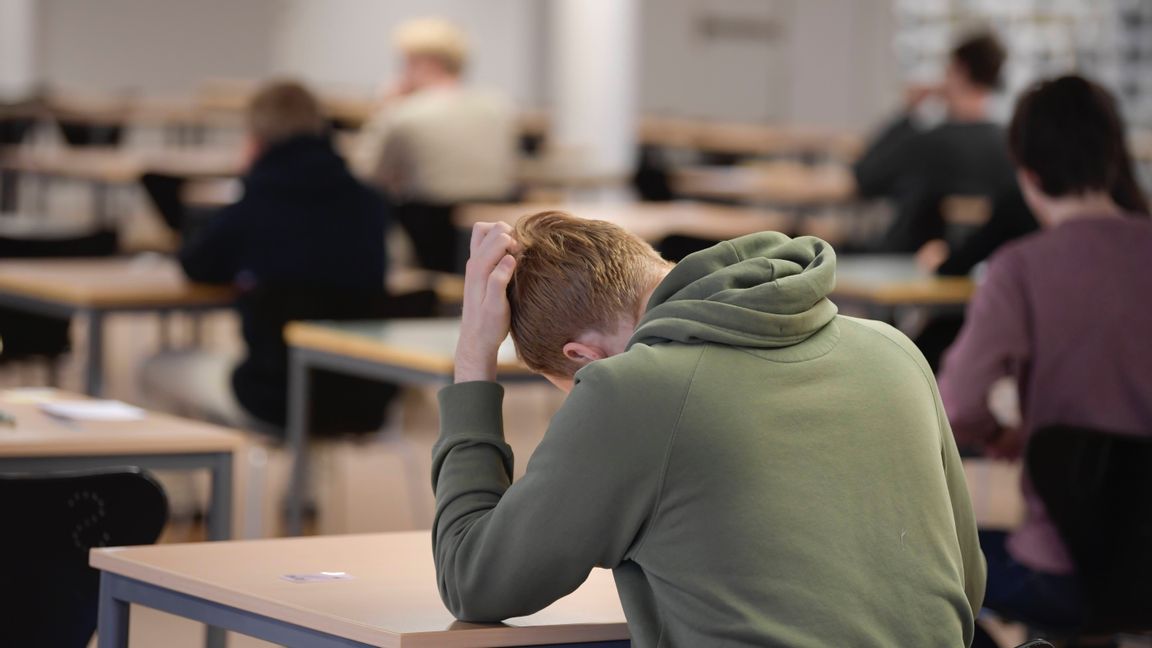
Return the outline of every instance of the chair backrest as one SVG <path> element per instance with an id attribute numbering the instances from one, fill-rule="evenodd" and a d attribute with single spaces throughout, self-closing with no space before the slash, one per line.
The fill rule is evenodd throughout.
<path id="1" fill-rule="evenodd" d="M 133 467 L 106 470 L 34 475 L 0 475 L 0 565 L 0 608 L 3 620 L 0 624 L 0 646 L 50 646 L 62 648 L 85 648 L 96 628 L 99 573 L 87 565 L 89 550 L 94 547 L 151 544 L 159 537 L 167 518 L 167 499 L 161 487 L 151 476 Z"/>
<path id="2" fill-rule="evenodd" d="M 1053 426 L 1039 430 L 1030 441 L 1027 456 L 1028 474 L 1073 558 L 1087 609 L 1085 629 L 1108 632 L 1152 630 L 1152 437 L 1115 434 L 1068 426 Z"/>
<path id="3" fill-rule="evenodd" d="M 186 177 L 159 173 L 149 172 L 141 175 L 139 181 L 146 194 L 166 225 L 175 233 L 182 232 L 185 215 L 185 205 L 182 199 L 182 193 L 187 181 Z"/>
<path id="4" fill-rule="evenodd" d="M 439 307 L 435 291 L 427 290 L 392 296 L 383 289 L 353 290 L 294 283 L 265 284 L 241 297 L 239 305 L 243 314 L 245 338 L 248 345 L 248 357 L 238 370 L 247 380 L 245 389 L 261 389 L 262 395 L 251 392 L 239 395 L 247 408 L 261 402 L 279 404 L 265 412 L 253 411 L 259 418 L 282 426 L 287 393 L 288 350 L 283 338 L 283 328 L 291 321 L 327 320 L 388 319 L 434 316 Z M 396 386 L 343 374 L 317 370 L 312 378 L 310 428 L 317 436 L 375 431 L 383 425 L 388 403 L 396 392 Z"/>
<path id="5" fill-rule="evenodd" d="M 117 230 L 107 229 L 97 229 L 86 233 L 81 234 L 22 236 L 8 236 L 0 235 L 0 259 L 13 258 L 50 258 L 111 256 L 119 251 L 119 236 Z"/>

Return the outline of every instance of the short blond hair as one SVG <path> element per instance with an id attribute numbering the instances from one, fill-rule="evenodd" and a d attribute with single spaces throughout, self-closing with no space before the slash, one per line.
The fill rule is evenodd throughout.
<path id="1" fill-rule="evenodd" d="M 301 135 L 321 135 L 327 130 L 327 122 L 318 99 L 301 83 L 289 80 L 281 80 L 268 83 L 258 90 L 251 100 L 248 108 L 247 121 L 249 130 L 255 138 L 264 144 L 270 144 Z"/>
<path id="2" fill-rule="evenodd" d="M 449 21 L 439 18 L 418 18 L 403 23 L 394 31 L 394 43 L 396 48 L 406 56 L 421 56 L 431 58 L 437 61 L 449 72 L 453 74 L 461 73 L 467 61 L 468 49 L 467 40 L 462 30 Z"/>
<path id="3" fill-rule="evenodd" d="M 581 366 L 564 356 L 563 346 L 589 331 L 612 332 L 641 309 L 643 295 L 659 281 L 662 272 L 670 266 L 650 245 L 618 226 L 604 221 L 581 219 L 561 211 L 545 211 L 521 218 L 516 224 L 514 235 L 521 247 L 508 292 L 511 309 L 511 334 L 520 358 L 532 371 L 560 377 L 572 376 Z"/>

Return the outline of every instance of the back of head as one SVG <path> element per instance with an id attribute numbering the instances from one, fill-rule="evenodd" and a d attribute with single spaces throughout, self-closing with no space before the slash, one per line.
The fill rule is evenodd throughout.
<path id="1" fill-rule="evenodd" d="M 252 99 L 248 108 L 247 120 L 250 133 L 262 144 L 266 146 L 302 135 L 322 135 L 326 130 L 327 124 L 319 101 L 306 87 L 296 81 L 273 81 L 261 88 Z"/>
<path id="2" fill-rule="evenodd" d="M 1009 129 L 1009 148 L 1017 166 L 1035 175 L 1039 188 L 1053 198 L 1096 192 L 1108 192 L 1117 204 L 1128 211 L 1148 214 L 1147 201 L 1135 179 L 1132 162 L 1127 149 L 1124 124 L 1114 99 L 1104 87 L 1080 76 L 1070 75 L 1040 82 L 1025 92 L 1018 101 Z"/>
<path id="3" fill-rule="evenodd" d="M 952 61 L 963 69 L 969 81 L 973 86 L 989 91 L 997 89 L 1001 86 L 1001 71 L 1006 58 L 1006 50 L 994 34 L 990 32 L 979 32 L 963 38 L 953 49 L 951 55 Z"/>
<path id="4" fill-rule="evenodd" d="M 659 280 L 668 265 L 647 243 L 616 225 L 602 221 L 581 219 L 560 211 L 546 211 L 522 218 L 515 225 L 515 237 L 522 246 L 508 291 L 511 309 L 511 333 L 521 359 L 534 371 L 558 377 L 570 377 L 581 366 L 564 355 L 563 346 L 588 331 L 610 332 L 636 317 L 643 305 L 639 301 Z"/>
<path id="5" fill-rule="evenodd" d="M 412 58 L 419 57 L 435 60 L 447 72 L 453 75 L 461 74 L 466 64 L 468 53 L 467 41 L 463 31 L 449 21 L 438 18 L 421 18 L 408 21 L 399 26 L 394 33 L 394 45 L 404 56 Z"/>

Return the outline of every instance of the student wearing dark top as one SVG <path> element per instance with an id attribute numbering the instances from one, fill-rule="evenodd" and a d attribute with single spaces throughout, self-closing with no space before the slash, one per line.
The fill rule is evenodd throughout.
<path id="1" fill-rule="evenodd" d="M 996 455 L 1018 458 L 1033 431 L 1053 424 L 1071 425 L 1123 434 L 1152 434 L 1152 347 L 1145 337 L 1152 324 L 1152 277 L 1146 262 L 1152 251 L 1152 229 L 1147 201 L 1136 184 L 1116 103 L 1103 88 L 1078 76 L 1043 82 L 1024 94 L 1015 111 L 1009 140 L 1025 196 L 1045 228 L 1005 246 L 990 259 L 983 281 L 969 307 L 967 321 L 956 343 L 945 356 L 939 383 L 943 402 L 958 442 L 979 445 Z M 1030 481 L 1022 485 L 1026 508 L 1025 522 L 1013 533 L 981 532 L 981 543 L 988 560 L 988 586 L 984 605 L 1013 619 L 1052 629 L 1076 626 L 1083 608 L 1074 562 Z M 993 415 L 989 396 L 1005 378 L 1015 384 L 1022 410 L 1015 416 Z"/>
<path id="2" fill-rule="evenodd" d="M 324 311 L 324 296 L 348 294 L 365 301 L 383 293 L 386 263 L 385 252 L 386 209 L 381 197 L 354 178 L 328 139 L 325 120 L 316 97 L 298 83 L 282 82 L 268 85 L 254 97 L 248 114 L 250 166 L 244 178 L 243 199 L 225 208 L 204 227 L 188 236 L 179 258 L 188 277 L 197 282 L 236 284 L 241 290 L 240 308 L 247 354 L 237 367 L 233 359 L 204 352 L 184 352 L 162 355 L 149 362 L 144 371 L 144 391 L 157 404 L 219 422 L 277 433 L 285 423 L 287 404 L 287 352 L 275 317 L 261 318 L 253 297 L 281 287 L 289 301 L 306 294 L 318 296 L 311 318 L 339 317 L 342 313 Z M 379 413 L 384 409 L 386 398 L 375 403 Z"/>
<path id="3" fill-rule="evenodd" d="M 999 84 L 1006 51 L 992 34 L 979 34 L 964 40 L 953 49 L 943 84 L 938 88 L 919 87 L 909 90 L 907 110 L 881 131 L 854 166 L 858 194 L 865 197 L 886 197 L 895 202 L 896 217 L 882 245 L 887 252 L 915 252 L 928 242 L 946 238 L 946 228 L 941 212 L 941 201 L 951 195 L 982 196 L 995 203 L 1020 205 L 1014 171 L 1008 156 L 1002 129 L 990 120 L 990 102 Z M 947 108 L 947 116 L 943 123 L 929 129 L 921 125 L 914 114 L 929 97 L 939 97 Z M 985 232 L 985 245 L 997 231 Z"/>

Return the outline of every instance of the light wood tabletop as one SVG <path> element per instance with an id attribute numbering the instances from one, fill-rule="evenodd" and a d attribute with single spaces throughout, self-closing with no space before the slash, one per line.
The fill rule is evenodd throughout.
<path id="1" fill-rule="evenodd" d="M 791 217 L 776 211 L 689 202 L 612 203 L 577 203 L 554 205 L 527 203 L 483 204 L 467 204 L 458 209 L 455 219 L 456 226 L 467 229 L 477 222 L 492 222 L 501 221 L 513 224 L 523 216 L 553 209 L 564 211 L 578 217 L 614 223 L 650 242 L 655 242 L 673 234 L 687 235 L 706 239 L 725 240 L 761 231 L 788 231 L 794 222 Z"/>
<path id="2" fill-rule="evenodd" d="M 453 318 L 433 318 L 429 319 L 408 319 L 330 322 L 292 322 L 285 328 L 285 338 L 290 346 L 354 358 L 439 376 L 450 380 L 454 372 L 454 358 L 456 345 L 460 330 L 460 320 Z M 500 348 L 497 371 L 502 375 L 529 376 L 532 372 L 518 360 L 509 339 Z"/>
<path id="3" fill-rule="evenodd" d="M 136 182 L 143 173 L 152 172 L 188 177 L 208 178 L 237 176 L 243 172 L 242 152 L 234 148 L 199 148 L 167 149 L 152 151 L 129 150 L 117 147 L 22 149 L 6 152 L 0 159 L 0 167 L 19 172 L 77 179 L 108 184 L 126 184 Z"/>
<path id="4" fill-rule="evenodd" d="M 45 259 L 0 262 L 0 293 L 64 304 L 74 308 L 103 309 L 161 307 L 225 306 L 234 300 L 235 292 L 233 287 L 199 284 L 188 281 L 174 260 L 158 256 L 131 258 L 81 259 Z"/>
<path id="5" fill-rule="evenodd" d="M 673 172 L 673 186 L 678 193 L 688 196 L 771 204 L 792 207 L 817 206 L 844 203 L 852 200 L 855 190 L 855 183 L 848 168 L 842 165 L 830 164 L 815 166 L 787 161 L 776 161 L 734 166 L 698 166 L 679 169 Z"/>
<path id="6" fill-rule="evenodd" d="M 975 290 L 975 283 L 969 277 L 941 277 L 926 273 L 918 268 L 912 255 L 860 255 L 856 256 L 842 256 L 837 259 L 836 285 L 832 296 L 887 306 L 912 305 L 965 305 Z"/>
<path id="7" fill-rule="evenodd" d="M 596 570 L 578 590 L 536 614 L 490 626 L 457 622 L 442 604 L 438 592 L 428 531 L 406 533 L 334 536 L 186 545 L 170 545 L 92 550 L 90 562 L 96 568 L 181 593 L 369 645 L 395 648 L 513 646 L 623 640 L 629 636 L 612 576 L 607 570 Z M 295 583 L 282 578 L 288 574 L 313 574 L 322 572 L 343 572 L 352 578 L 327 582 Z"/>
<path id="8" fill-rule="evenodd" d="M 90 456 L 140 454 L 180 454 L 214 452 L 234 452 L 243 447 L 245 440 L 240 433 L 206 423 L 149 412 L 137 420 L 118 421 L 70 420 L 49 415 L 40 408 L 43 403 L 86 400 L 85 396 L 64 391 L 39 389 L 16 389 L 0 391 L 0 410 L 14 418 L 14 424 L 0 427 L 0 458 L 23 457 Z"/>

